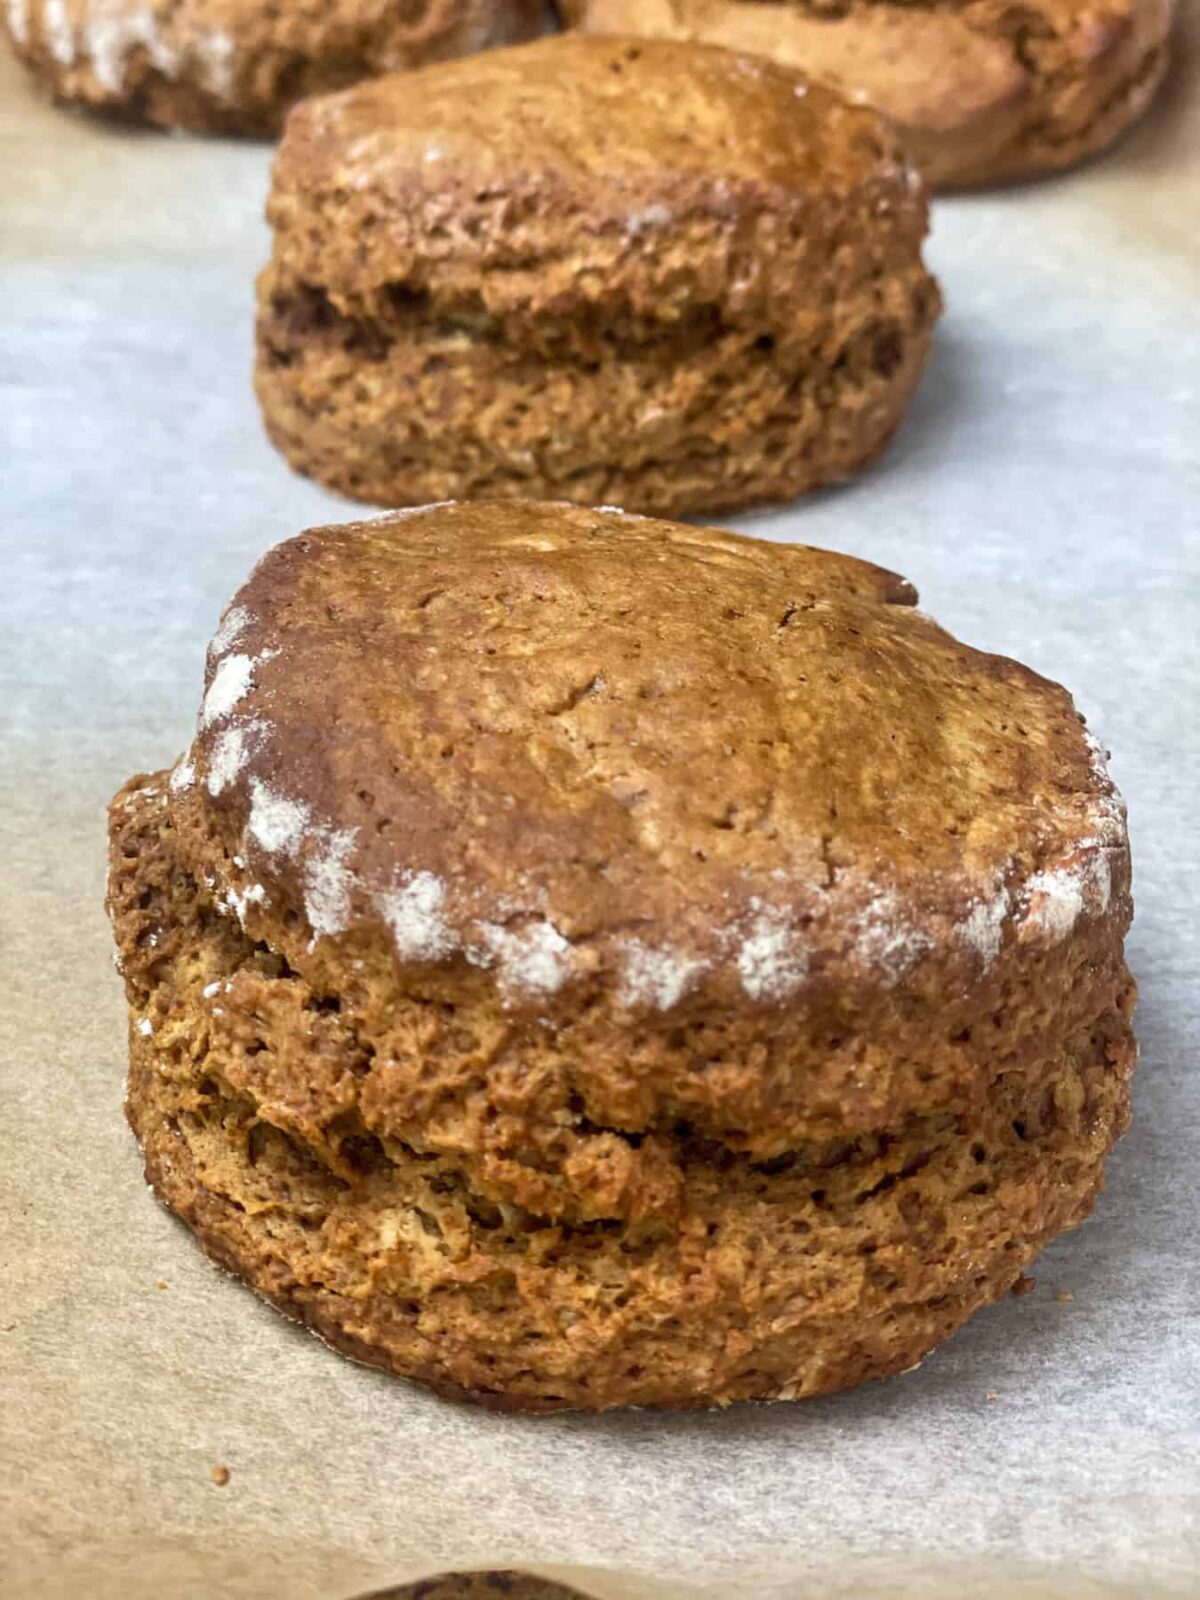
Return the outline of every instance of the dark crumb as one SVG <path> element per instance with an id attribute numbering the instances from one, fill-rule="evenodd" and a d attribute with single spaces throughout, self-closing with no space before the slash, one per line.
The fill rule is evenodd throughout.
<path id="1" fill-rule="evenodd" d="M 211 1476 L 213 1483 L 220 1487 L 226 1486 L 230 1479 L 230 1469 L 224 1465 L 217 1465 L 212 1468 Z"/>
<path id="2" fill-rule="evenodd" d="M 1070 1291 L 1061 1289 L 1056 1291 L 1054 1297 L 1056 1301 L 1061 1304 L 1069 1303 L 1074 1300 L 1074 1296 Z"/>
<path id="3" fill-rule="evenodd" d="M 1012 1287 L 1011 1294 L 1018 1296 L 1023 1296 L 1035 1291 L 1037 1279 L 1023 1274 Z"/>

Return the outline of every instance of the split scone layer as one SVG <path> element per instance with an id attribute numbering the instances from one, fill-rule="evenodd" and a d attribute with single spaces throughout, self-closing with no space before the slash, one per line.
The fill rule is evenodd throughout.
<path id="1" fill-rule="evenodd" d="M 927 226 L 926 196 L 882 119 L 761 60 L 685 43 L 612 41 L 575 34 L 382 80 L 306 104 L 292 117 L 276 163 L 268 216 L 274 230 L 273 258 L 259 279 L 256 387 L 268 433 L 295 468 L 356 499 L 403 506 L 447 498 L 547 497 L 670 515 L 781 500 L 845 477 L 878 456 L 899 423 L 923 366 L 941 297 L 919 254 Z"/>
<path id="2" fill-rule="evenodd" d="M 1047 1240 L 1087 1215 L 1128 1112 L 1133 988 L 1121 952 L 1131 906 L 1123 811 L 1066 693 L 1013 663 L 964 648 L 919 614 L 903 581 L 849 558 L 607 513 L 508 503 L 444 508 L 302 535 L 268 554 L 226 614 L 212 650 L 198 739 L 172 773 L 132 779 L 113 802 L 110 904 L 131 1008 L 129 1113 L 154 1187 L 215 1257 L 348 1354 L 498 1408 L 693 1406 L 820 1393 L 909 1368 L 975 1310 L 1005 1292 Z"/>

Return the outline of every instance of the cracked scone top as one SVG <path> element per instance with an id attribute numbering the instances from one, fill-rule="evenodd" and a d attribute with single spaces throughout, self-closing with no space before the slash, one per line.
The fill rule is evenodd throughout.
<path id="1" fill-rule="evenodd" d="M 196 741 L 167 778 L 133 780 L 114 805 L 112 905 L 133 1013 L 130 1109 L 156 1186 L 215 1254 L 342 1347 L 453 1392 L 513 1405 L 689 1404 L 826 1389 L 903 1367 L 1012 1281 L 1042 1242 L 1086 1213 L 1125 1113 L 1132 992 L 1121 949 L 1131 907 L 1123 809 L 1067 693 L 1015 663 L 962 646 L 920 613 L 904 580 L 843 556 L 597 510 L 508 502 L 441 506 L 303 534 L 269 552 L 227 610 L 211 648 Z M 258 1237 L 261 1206 L 304 1214 L 302 1232 Z M 696 1312 L 683 1349 L 668 1327 Z"/>

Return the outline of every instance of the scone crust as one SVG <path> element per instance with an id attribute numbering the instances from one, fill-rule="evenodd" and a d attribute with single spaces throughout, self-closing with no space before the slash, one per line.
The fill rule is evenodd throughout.
<path id="1" fill-rule="evenodd" d="M 3 18 L 15 50 L 59 100 L 135 120 L 191 130 L 269 136 L 279 133 L 289 107 L 311 94 L 329 92 L 367 77 L 535 38 L 556 25 L 550 0 L 428 0 L 421 6 L 397 6 L 393 0 L 288 0 L 268 8 L 255 0 L 10 0 Z"/>
<path id="2" fill-rule="evenodd" d="M 1107 146 L 1145 111 L 1165 73 L 1172 0 L 1107 0 L 1099 7 L 1076 0 L 1041 0 L 1032 7 L 1013 8 L 992 0 L 962 0 L 950 6 L 867 0 L 841 5 L 802 0 L 564 0 L 566 21 L 589 32 L 693 40 L 763 54 L 880 110 L 894 122 L 929 185 L 948 190 L 1027 178 L 1072 165 Z"/>
<path id="3" fill-rule="evenodd" d="M 1010 1283 L 1045 1240 L 1086 1215 L 1128 1111 L 1133 991 L 1121 950 L 1131 910 L 1122 808 L 1066 694 L 1023 668 L 963 647 L 918 613 L 902 579 L 844 557 L 573 507 L 507 504 L 441 508 L 306 534 L 268 554 L 226 613 L 212 649 L 197 741 L 171 774 L 131 780 L 113 804 L 110 901 L 131 1007 L 130 1113 L 154 1186 L 216 1256 L 342 1349 L 450 1392 L 518 1408 L 690 1405 L 821 1392 L 902 1369 Z"/>
<path id="4" fill-rule="evenodd" d="M 886 445 L 919 375 L 941 299 L 919 256 L 928 218 L 925 197 L 883 122 L 765 62 L 699 46 L 593 39 L 577 34 L 371 83 L 297 108 L 278 156 L 268 211 L 275 247 L 259 285 L 257 389 L 268 431 L 295 467 L 356 498 L 390 506 L 447 498 L 560 497 L 668 515 L 786 498 L 861 467 Z"/>

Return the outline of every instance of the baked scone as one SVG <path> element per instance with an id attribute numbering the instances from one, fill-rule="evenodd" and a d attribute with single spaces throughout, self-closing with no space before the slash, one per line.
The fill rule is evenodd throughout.
<path id="1" fill-rule="evenodd" d="M 1121 950 L 1132 907 L 1124 811 L 1067 692 L 1013 662 L 965 648 L 922 615 L 905 581 L 845 556 L 564 505 L 502 502 L 440 507 L 305 533 L 267 554 L 225 614 L 212 645 L 196 740 L 172 772 L 134 778 L 113 801 L 110 905 L 131 1010 L 129 1112 L 153 1187 L 216 1258 L 349 1355 L 498 1408 L 693 1406 L 820 1393 L 909 1368 L 977 1308 L 1007 1291 L 1039 1248 L 1090 1211 L 1108 1149 L 1127 1123 L 1133 989 Z"/>
<path id="2" fill-rule="evenodd" d="M 924 361 L 940 297 L 919 256 L 927 224 L 926 199 L 883 122 L 765 62 L 703 47 L 660 42 L 625 43 L 573 35 L 372 82 L 297 109 L 280 150 L 268 212 L 275 233 L 273 258 L 259 282 L 257 389 L 269 433 L 294 467 L 355 498 L 390 506 L 453 498 L 544 497 L 675 514 L 783 499 L 846 475 L 878 454 L 897 425 Z"/>
<path id="3" fill-rule="evenodd" d="M 0 11 L 16 51 L 59 100 L 169 127 L 262 135 L 277 133 L 290 106 L 308 95 L 337 89 L 366 77 L 530 39 L 556 26 L 551 0 L 277 0 L 270 5 L 258 0 L 11 0 Z"/>
<path id="4" fill-rule="evenodd" d="M 1147 108 L 1164 74 L 1173 0 L 1038 0 L 1017 7 L 1002 0 L 954 0 L 941 4 L 884 0 L 563 0 L 566 19 L 590 32 L 700 41 L 765 55 L 884 113 L 894 122 L 929 185 L 948 189 L 1025 178 L 1071 165 L 1107 146 Z"/>

